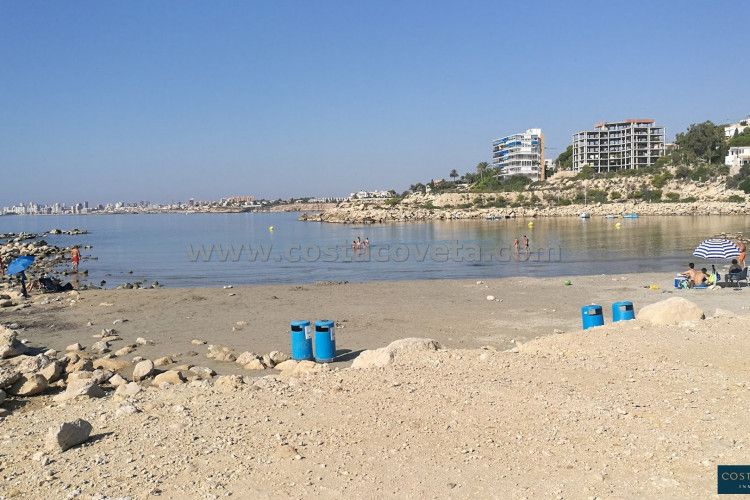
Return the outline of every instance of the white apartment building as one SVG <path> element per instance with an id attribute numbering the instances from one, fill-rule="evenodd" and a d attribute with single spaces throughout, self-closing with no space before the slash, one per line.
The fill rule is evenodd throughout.
<path id="1" fill-rule="evenodd" d="M 724 128 L 725 132 L 725 137 L 731 139 L 736 134 L 734 133 L 741 134 L 746 128 L 750 127 L 750 116 L 748 119 L 742 120 L 737 123 L 729 125 Z"/>
<path id="2" fill-rule="evenodd" d="M 382 190 L 369 191 L 361 190 L 356 193 L 350 193 L 349 199 L 360 199 L 383 198 L 390 198 L 392 194 L 388 191 L 380 191 Z"/>
<path id="3" fill-rule="evenodd" d="M 500 176 L 505 177 L 521 174 L 526 176 L 535 181 L 544 180 L 544 138 L 540 128 L 529 129 L 524 133 L 513 134 L 493 141 L 493 148 L 492 167 L 500 167 Z"/>
<path id="4" fill-rule="evenodd" d="M 741 167 L 745 165 L 750 165 L 750 146 L 746 146 L 742 147 L 730 147 L 728 154 L 725 158 L 725 165 L 730 167 L 729 175 L 734 175 L 738 174 Z"/>
<path id="5" fill-rule="evenodd" d="M 629 119 L 621 122 L 604 122 L 596 124 L 593 130 L 579 132 L 573 135 L 573 149 L 572 160 L 573 170 L 578 171 L 585 165 L 592 167 L 595 171 L 602 173 L 624 169 L 634 169 L 653 165 L 657 159 L 665 154 L 665 127 L 655 126 L 652 119 Z"/>

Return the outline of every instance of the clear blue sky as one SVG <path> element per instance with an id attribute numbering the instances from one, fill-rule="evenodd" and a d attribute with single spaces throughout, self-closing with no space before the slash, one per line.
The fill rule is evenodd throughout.
<path id="1" fill-rule="evenodd" d="M 462 174 L 491 159 L 491 140 L 537 126 L 545 132 L 549 156 L 555 157 L 570 144 L 572 134 L 600 122 L 649 117 L 666 127 L 670 141 L 692 123 L 737 121 L 750 115 L 750 66 L 747 62 L 747 29 L 750 1 L 617 2 L 378 1 L 60 1 L 0 0 L 0 206 L 24 202 L 82 202 L 208 200 L 240 194 L 272 199 L 296 196 L 346 195 L 360 189 L 407 189 L 410 184 L 447 177 L 453 168 Z"/>

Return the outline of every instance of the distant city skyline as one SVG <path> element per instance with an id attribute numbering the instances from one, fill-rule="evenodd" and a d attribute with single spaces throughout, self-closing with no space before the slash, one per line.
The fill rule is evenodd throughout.
<path id="1" fill-rule="evenodd" d="M 404 191 L 412 184 L 474 171 L 478 162 L 491 162 L 493 140 L 536 127 L 545 136 L 545 158 L 555 158 L 571 144 L 573 134 L 601 122 L 648 118 L 665 127 L 668 142 L 694 122 L 732 123 L 749 116 L 746 89 L 750 74 L 737 41 L 745 33 L 750 6 L 747 2 L 662 2 L 633 1 L 624 6 L 610 2 L 542 2 L 507 4 L 482 0 L 465 4 L 446 2 L 218 2 L 111 3 L 88 0 L 71 3 L 0 1 L 0 158 L 0 206 L 88 199 L 91 204 L 143 199 L 156 203 L 241 196 L 272 199 L 308 196 L 345 196 L 359 189 Z"/>

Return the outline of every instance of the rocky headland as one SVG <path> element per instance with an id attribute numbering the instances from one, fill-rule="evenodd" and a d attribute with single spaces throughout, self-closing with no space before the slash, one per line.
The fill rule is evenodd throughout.
<path id="1" fill-rule="evenodd" d="M 582 212 L 587 212 L 593 217 L 609 215 L 636 213 L 641 216 L 694 215 L 745 215 L 750 213 L 750 204 L 744 192 L 726 189 L 724 179 L 711 182 L 695 182 L 688 179 L 672 179 L 658 189 L 651 187 L 652 176 L 611 179 L 579 180 L 563 176 L 555 176 L 540 187 L 520 192 L 478 193 L 468 192 L 411 194 L 396 202 L 369 199 L 344 201 L 333 208 L 317 213 L 304 213 L 299 220 L 338 223 L 376 223 L 437 220 L 530 217 L 579 217 Z M 597 202 L 595 193 L 607 200 Z M 659 198 L 648 201 L 652 193 Z M 634 192 L 639 192 L 639 198 L 632 198 Z"/>

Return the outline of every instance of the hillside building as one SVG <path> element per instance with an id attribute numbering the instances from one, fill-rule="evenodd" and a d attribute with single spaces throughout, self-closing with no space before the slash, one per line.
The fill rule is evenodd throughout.
<path id="1" fill-rule="evenodd" d="M 665 127 L 654 126 L 654 120 L 646 119 L 629 119 L 622 122 L 604 122 L 596 124 L 593 130 L 579 132 L 573 135 L 572 165 L 574 171 L 578 171 L 585 165 L 592 167 L 596 172 L 603 173 L 625 169 L 635 169 L 653 165 L 657 159 L 665 154 Z"/>
<path id="2" fill-rule="evenodd" d="M 725 137 L 729 139 L 733 138 L 737 134 L 741 134 L 746 128 L 750 127 L 750 116 L 747 119 L 739 121 L 739 122 L 729 125 L 724 128 L 725 133 Z"/>
<path id="3" fill-rule="evenodd" d="M 729 175 L 737 175 L 742 167 L 746 165 L 750 165 L 750 146 L 743 147 L 730 147 L 728 153 L 725 159 L 725 165 L 730 167 Z"/>
<path id="4" fill-rule="evenodd" d="M 493 148 L 492 167 L 500 167 L 500 177 L 522 174 L 535 181 L 544 180 L 544 139 L 540 128 L 534 128 L 522 133 L 515 134 L 493 141 Z"/>

